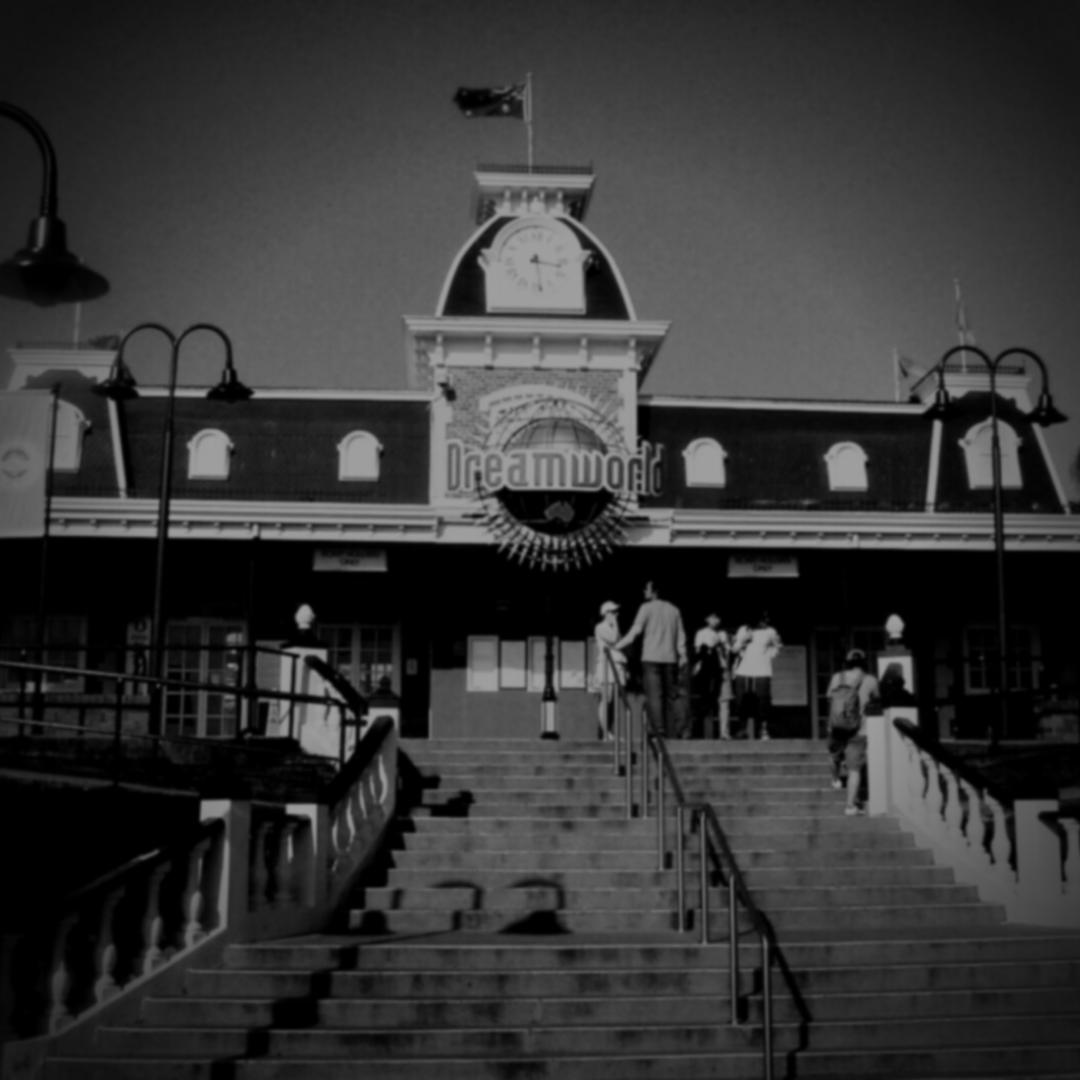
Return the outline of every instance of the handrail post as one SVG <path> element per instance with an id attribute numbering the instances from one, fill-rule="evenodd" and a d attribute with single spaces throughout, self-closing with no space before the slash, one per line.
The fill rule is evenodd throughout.
<path id="1" fill-rule="evenodd" d="M 701 913 L 701 929 L 700 944 L 705 945 L 709 944 L 709 918 L 708 885 L 707 841 L 706 826 L 706 808 L 699 808 L 697 817 L 699 833 L 700 863 Z"/>
<path id="2" fill-rule="evenodd" d="M 646 819 L 649 815 L 649 774 L 650 768 L 648 734 L 648 722 L 645 709 L 643 705 L 640 738 L 640 764 L 641 768 L 640 781 L 640 798 L 641 816 Z"/>
<path id="3" fill-rule="evenodd" d="M 684 851 L 684 807 L 680 804 L 676 804 L 676 852 L 677 874 L 677 901 L 678 907 L 677 930 L 681 933 L 685 931 L 685 917 L 686 913 L 685 894 Z"/>
<path id="4" fill-rule="evenodd" d="M 657 795 L 656 800 L 657 822 L 658 869 L 663 870 L 666 866 L 665 807 L 665 778 L 659 742 L 656 746 L 657 759 L 656 764 L 656 787 Z"/>
<path id="5" fill-rule="evenodd" d="M 624 755 L 626 809 L 627 821 L 633 818 L 633 742 L 632 717 L 627 698 L 622 694 L 621 699 L 621 711 L 624 728 L 623 751 Z"/>
<path id="6" fill-rule="evenodd" d="M 737 1027 L 740 1023 L 739 1008 L 739 966 L 737 900 L 735 878 L 729 869 L 728 878 L 729 932 L 729 964 L 731 1015 L 730 1024 Z"/>
<path id="7" fill-rule="evenodd" d="M 763 1037 L 764 1071 L 765 1080 L 773 1080 L 772 1010 L 771 968 L 772 958 L 769 939 L 767 933 L 762 933 L 763 1001 Z"/>

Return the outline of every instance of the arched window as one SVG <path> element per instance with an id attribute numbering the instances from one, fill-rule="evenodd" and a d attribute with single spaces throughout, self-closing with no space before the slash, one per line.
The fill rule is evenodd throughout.
<path id="1" fill-rule="evenodd" d="M 231 453 L 234 445 L 224 432 L 214 429 L 206 429 L 196 434 L 188 444 L 189 457 L 188 462 L 188 477 L 192 479 L 227 479 L 229 475 Z"/>
<path id="2" fill-rule="evenodd" d="M 683 452 L 685 462 L 687 486 L 725 487 L 726 483 L 726 473 L 725 462 L 727 454 L 719 443 L 710 438 L 700 438 L 689 444 Z"/>
<path id="3" fill-rule="evenodd" d="M 868 487 L 866 464 L 868 460 L 867 455 L 858 444 L 851 442 L 834 444 L 825 455 L 830 491 L 866 491 Z"/>
<path id="4" fill-rule="evenodd" d="M 53 466 L 55 471 L 78 472 L 81 462 L 81 455 L 84 436 L 91 426 L 79 408 L 62 400 L 57 402 L 55 439 L 53 453 Z"/>
<path id="5" fill-rule="evenodd" d="M 988 419 L 970 429 L 959 443 L 965 454 L 970 489 L 987 489 L 993 487 L 992 461 L 992 422 Z M 1022 488 L 1022 481 L 1018 452 L 1022 441 L 1007 423 L 998 421 L 1001 462 L 1001 476 L 1002 486 L 1008 488 Z"/>
<path id="6" fill-rule="evenodd" d="M 344 437 L 337 447 L 339 455 L 339 480 L 362 481 L 372 481 L 379 479 L 379 469 L 382 446 L 378 439 L 370 433 L 362 431 L 355 431 Z"/>

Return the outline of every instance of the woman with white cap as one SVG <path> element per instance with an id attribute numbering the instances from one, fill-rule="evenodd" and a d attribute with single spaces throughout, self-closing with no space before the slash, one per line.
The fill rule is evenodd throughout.
<path id="1" fill-rule="evenodd" d="M 613 647 L 622 637 L 618 622 L 619 605 L 612 601 L 607 601 L 600 607 L 601 621 L 595 626 L 595 637 L 597 645 L 594 684 L 599 695 L 598 712 L 598 737 L 602 740 L 614 740 L 614 716 L 612 707 L 616 693 L 615 683 L 622 687 L 626 680 L 626 655 Z"/>

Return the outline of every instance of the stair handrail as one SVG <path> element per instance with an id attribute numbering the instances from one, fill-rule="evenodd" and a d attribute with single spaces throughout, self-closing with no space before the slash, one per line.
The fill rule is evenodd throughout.
<path id="1" fill-rule="evenodd" d="M 697 819 L 700 842 L 700 944 L 709 945 L 709 909 L 708 866 L 711 858 L 729 889 L 729 915 L 728 938 L 729 956 L 730 1026 L 739 1026 L 738 902 L 748 912 L 752 929 L 759 937 L 762 953 L 763 1040 L 763 1073 L 766 1080 L 774 1080 L 771 964 L 776 961 L 800 1016 L 801 1041 L 805 1044 L 807 1027 L 813 1019 L 780 947 L 772 924 L 756 904 L 744 880 L 714 806 L 707 800 L 689 802 L 663 736 L 644 707 L 641 713 L 641 817 L 649 817 L 648 757 L 650 748 L 657 758 L 655 789 L 658 867 L 666 870 L 665 805 L 665 779 L 671 786 L 675 801 L 678 929 L 685 932 L 685 871 L 684 816 L 689 813 L 692 826 Z M 616 711 L 616 772 L 620 761 L 620 738 L 626 749 L 627 815 L 632 817 L 632 733 L 630 729 L 631 710 L 624 686 L 615 676 L 615 666 L 607 646 L 604 653 L 612 672 L 619 707 Z"/>

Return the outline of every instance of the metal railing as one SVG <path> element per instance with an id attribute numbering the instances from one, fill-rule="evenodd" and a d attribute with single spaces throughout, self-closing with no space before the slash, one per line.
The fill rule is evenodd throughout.
<path id="1" fill-rule="evenodd" d="M 286 651 L 257 646 L 248 647 L 291 659 L 290 690 L 277 690 L 259 686 L 253 677 L 232 684 L 171 678 L 156 678 L 147 674 L 0 659 L 0 670 L 18 671 L 20 677 L 15 696 L 15 717 L 0 716 L 0 723 L 17 724 L 17 738 L 46 731 L 67 732 L 83 737 L 111 733 L 105 728 L 92 729 L 83 724 L 45 719 L 44 706 L 48 695 L 55 710 L 85 710 L 85 705 L 71 704 L 66 700 L 80 695 L 43 689 L 50 676 L 98 682 L 104 687 L 111 684 L 112 693 L 104 692 L 100 697 L 111 700 L 114 769 L 119 767 L 124 740 L 143 740 L 155 745 L 170 743 L 207 746 L 240 752 L 277 754 L 277 749 L 250 742 L 251 736 L 262 733 L 260 725 L 251 725 L 251 718 L 259 715 L 261 703 L 279 702 L 288 706 L 286 739 L 296 741 L 297 706 L 320 705 L 338 710 L 340 735 L 337 758 L 339 766 L 345 763 L 351 728 L 360 736 L 367 708 L 366 701 L 339 673 L 316 657 L 300 657 Z M 142 687 L 158 691 L 159 700 L 168 691 L 235 696 L 237 721 L 246 716 L 249 724 L 230 736 L 197 736 L 125 729 L 124 716 L 133 712 L 149 716 L 145 693 L 124 693 Z M 335 690 L 335 696 L 307 694 L 296 691 L 300 662 L 316 671 Z"/>
<path id="2" fill-rule="evenodd" d="M 634 753 L 633 712 L 624 681 L 609 651 L 605 648 L 605 662 L 614 687 L 615 735 L 613 742 L 614 773 L 626 775 L 626 819 L 635 817 L 634 768 L 636 762 L 640 785 L 637 809 L 642 818 L 650 817 L 650 805 L 656 815 L 658 870 L 668 870 L 666 788 L 670 785 L 674 802 L 676 827 L 674 861 L 677 879 L 677 928 L 681 933 L 687 930 L 686 874 L 686 830 L 696 828 L 699 840 L 700 904 L 698 924 L 700 945 L 711 944 L 709 919 L 710 869 L 714 869 L 729 893 L 727 938 L 729 957 L 730 1026 L 742 1025 L 739 989 L 739 908 L 749 917 L 751 931 L 757 934 L 761 946 L 763 1029 L 763 1075 L 768 1080 L 774 1078 L 772 965 L 778 966 L 800 1017 L 800 1043 L 804 1046 L 811 1015 L 778 943 L 774 929 L 749 892 L 714 807 L 706 800 L 688 801 L 662 732 L 655 727 L 645 704 L 641 702 L 638 747 Z M 655 757 L 655 777 L 651 778 L 650 759 Z"/>

